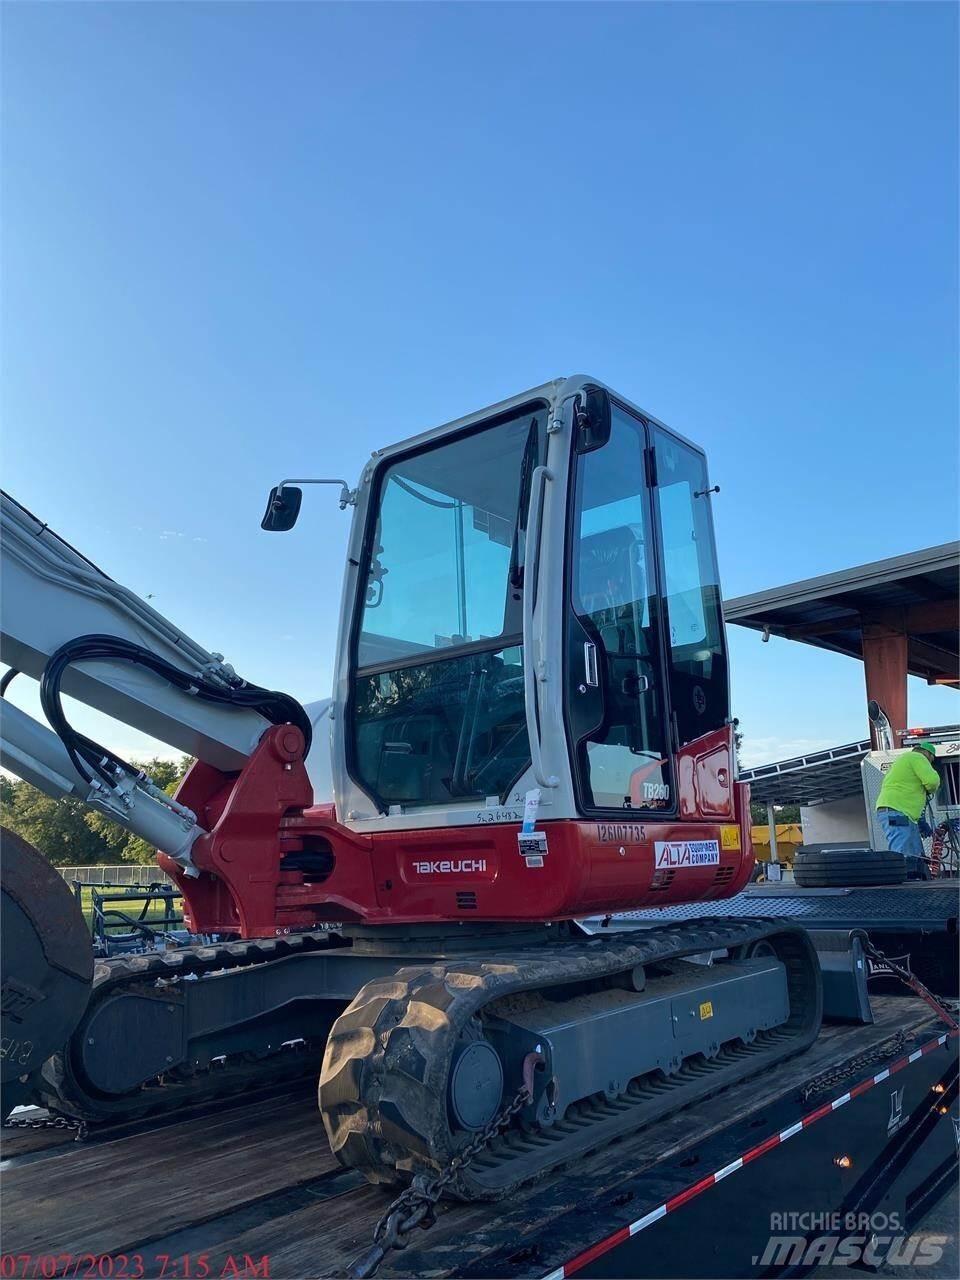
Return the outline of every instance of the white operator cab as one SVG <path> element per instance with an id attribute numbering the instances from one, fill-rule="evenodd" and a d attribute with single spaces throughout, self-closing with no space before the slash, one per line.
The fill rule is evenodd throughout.
<path id="1" fill-rule="evenodd" d="M 539 790 L 542 819 L 620 815 L 633 803 L 668 817 L 676 811 L 673 757 L 681 745 L 730 723 L 727 660 L 706 461 L 702 451 L 594 379 L 581 376 L 557 380 L 373 454 L 354 492 L 343 489 L 341 503 L 355 506 L 343 584 L 331 725 L 333 786 L 338 819 L 359 832 L 521 821 L 526 795 Z"/>

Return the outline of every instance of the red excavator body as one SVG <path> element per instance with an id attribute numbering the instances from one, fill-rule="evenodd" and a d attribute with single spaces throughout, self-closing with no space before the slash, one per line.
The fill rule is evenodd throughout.
<path id="1" fill-rule="evenodd" d="M 660 822 L 625 812 L 622 820 L 555 820 L 541 825 L 546 841 L 547 876 L 530 877 L 519 841 L 520 823 L 504 823 L 359 835 L 338 822 L 332 805 L 315 805 L 302 758 L 303 737 L 289 725 L 269 730 L 244 770 L 233 778 L 199 762 L 193 765 L 176 795 L 210 832 L 193 849 L 199 876 L 191 876 L 163 853 L 159 863 L 184 892 L 186 922 L 193 932 L 269 937 L 330 922 L 379 924 L 451 921 L 541 921 L 730 897 L 744 887 L 755 865 L 750 842 L 749 787 L 731 781 L 732 727 L 723 728 L 685 746 L 678 756 L 679 818 Z"/>

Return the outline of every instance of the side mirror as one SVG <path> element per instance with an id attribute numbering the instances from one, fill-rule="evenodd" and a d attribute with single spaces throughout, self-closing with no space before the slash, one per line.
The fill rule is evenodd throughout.
<path id="1" fill-rule="evenodd" d="M 294 526 L 299 515 L 303 494 L 299 487 L 288 485 L 278 486 L 271 489 L 265 513 L 261 522 L 261 528 L 268 531 L 288 531 Z"/>
<path id="2" fill-rule="evenodd" d="M 609 394 L 604 388 L 586 388 L 580 394 L 575 412 L 575 418 L 577 429 L 577 452 L 583 454 L 598 449 L 608 442 L 611 432 L 612 412 Z"/>

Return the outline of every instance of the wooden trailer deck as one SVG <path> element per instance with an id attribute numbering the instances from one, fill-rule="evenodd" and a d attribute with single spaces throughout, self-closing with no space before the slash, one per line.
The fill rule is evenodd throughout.
<path id="1" fill-rule="evenodd" d="M 374 1226 L 392 1197 L 339 1166 L 328 1149 L 311 1084 L 270 1095 L 254 1094 L 173 1120 L 91 1131 L 82 1142 L 63 1129 L 3 1129 L 0 1169 L 3 1255 L 61 1258 L 60 1274 L 118 1278 L 270 1274 L 274 1279 L 339 1275 L 370 1243 Z M 380 1276 L 427 1275 L 435 1277 L 466 1275 L 542 1276 L 645 1208 L 640 1196 L 618 1190 L 651 1169 L 682 1188 L 707 1173 L 697 1155 L 711 1136 L 738 1123 L 758 1143 L 781 1124 L 786 1102 L 797 1106 L 801 1089 L 820 1074 L 848 1063 L 848 1076 L 800 1108 L 807 1111 L 944 1030 L 924 1003 L 913 997 L 874 996 L 874 1025 L 827 1025 L 809 1052 L 605 1149 L 499 1205 L 444 1205 L 433 1228 L 417 1232 L 406 1250 L 389 1255 L 379 1270 Z M 2 1274 L 54 1274 L 25 1266 Z M 73 1271 L 63 1260 L 84 1259 Z"/>

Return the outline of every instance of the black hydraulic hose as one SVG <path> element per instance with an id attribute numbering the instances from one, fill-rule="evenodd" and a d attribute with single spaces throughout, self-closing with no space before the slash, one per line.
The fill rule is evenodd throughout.
<path id="1" fill-rule="evenodd" d="M 20 672 L 17 668 L 10 668 L 0 680 L 0 698 L 4 697 L 9 686 L 12 681 Z"/>
<path id="2" fill-rule="evenodd" d="M 303 734 L 307 751 L 312 739 L 312 725 L 302 705 L 288 695 L 250 684 L 236 676 L 234 684 L 225 686 L 177 668 L 149 650 L 119 637 L 107 635 L 86 635 L 68 642 L 55 652 L 47 662 L 40 683 L 41 706 L 51 726 L 61 739 L 74 766 L 81 775 L 93 781 L 96 775 L 113 786 L 115 779 L 107 769 L 107 762 L 115 768 L 136 776 L 141 772 L 108 750 L 77 732 L 70 724 L 63 709 L 60 688 L 63 674 L 72 663 L 95 660 L 128 661 L 149 670 L 175 687 L 205 702 L 252 709 L 273 724 L 294 724 Z"/>

